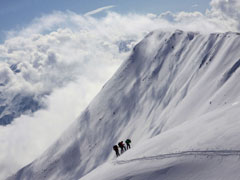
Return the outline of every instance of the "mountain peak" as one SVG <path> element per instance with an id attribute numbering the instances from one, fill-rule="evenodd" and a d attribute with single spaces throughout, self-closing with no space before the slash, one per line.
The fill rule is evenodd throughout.
<path id="1" fill-rule="evenodd" d="M 115 158 L 111 147 L 122 139 L 131 138 L 134 146 L 119 159 L 137 159 L 144 156 L 153 157 L 179 151 L 218 149 L 240 149 L 239 145 L 232 137 L 239 139 L 238 108 L 238 103 L 240 95 L 240 86 L 238 82 L 239 73 L 238 69 L 240 53 L 239 49 L 240 39 L 238 35 L 231 38 L 225 36 L 233 33 L 203 35 L 199 33 L 177 30 L 173 32 L 153 31 L 134 47 L 131 55 L 122 65 L 81 115 L 61 137 L 58 141 L 54 144 L 40 157 L 32 163 L 19 171 L 9 179 L 79 179 L 107 161 L 107 166 L 114 167 L 115 177 L 103 167 L 101 179 L 123 179 L 128 177 L 128 173 L 133 177 L 139 178 L 141 173 L 146 172 L 150 177 L 151 171 L 158 172 L 168 172 L 172 167 L 195 161 L 187 158 L 183 161 L 176 158 L 165 164 L 147 163 L 151 168 L 143 167 L 139 161 L 134 162 L 134 166 L 130 163 L 124 166 L 124 171 L 120 174 L 121 166 L 116 167 L 111 161 Z M 97 174 L 93 172 L 91 178 L 85 179 L 97 178 Z M 227 168 L 228 163 L 223 163 L 221 167 Z M 224 76 L 226 81 L 221 83 Z M 130 172 L 131 167 L 134 171 Z"/>

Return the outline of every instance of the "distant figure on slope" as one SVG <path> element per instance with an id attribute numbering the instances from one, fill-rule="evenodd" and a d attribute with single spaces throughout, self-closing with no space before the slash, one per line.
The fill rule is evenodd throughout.
<path id="1" fill-rule="evenodd" d="M 118 147 L 119 146 L 121 150 L 121 155 L 125 150 L 126 152 L 126 148 L 123 142 L 124 141 L 122 141 L 118 143 Z"/>
<path id="2" fill-rule="evenodd" d="M 132 147 L 130 146 L 131 140 L 129 139 L 128 138 L 125 142 L 127 146 L 127 149 L 130 149 Z"/>
<path id="3" fill-rule="evenodd" d="M 113 149 L 115 152 L 117 157 L 120 156 L 118 147 L 119 146 L 115 145 L 114 144 Z"/>

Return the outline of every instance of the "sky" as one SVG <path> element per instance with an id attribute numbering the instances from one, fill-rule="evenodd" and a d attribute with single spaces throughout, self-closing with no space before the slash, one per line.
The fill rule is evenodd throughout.
<path id="1" fill-rule="evenodd" d="M 42 15 L 51 13 L 54 11 L 71 11 L 75 12 L 79 14 L 84 14 L 90 11 L 103 7 L 110 6 L 114 6 L 113 9 L 114 11 L 122 14 L 123 13 L 135 12 L 136 13 L 156 13 L 158 14 L 167 11 L 177 12 L 180 11 L 193 11 L 197 10 L 203 13 L 209 6 L 209 0 L 186 0 L 181 2 L 180 4 L 178 0 L 147 0 L 149 1 L 141 0 L 130 0 L 132 1 L 124 0 L 92 0 L 90 4 L 88 0 L 67 0 L 69 1 L 61 0 L 20 0 L 22 1 L 14 0 L 0 0 L 0 20 L 1 24 L 0 29 L 0 40 L 2 41 L 5 39 L 3 34 L 12 29 L 17 28 L 21 29 L 28 24 L 35 18 L 42 16 Z M 99 17 L 102 14 L 98 14 Z"/>
<path id="2" fill-rule="evenodd" d="M 222 0 L 200 1 L 189 0 L 182 2 L 176 1 L 159 1 L 155 0 L 145 1 L 141 0 L 137 1 L 118 0 L 112 1 L 81 1 L 71 0 L 67 1 L 27 0 L 0 0 L 0 83 L 5 85 L 0 87 L 1 96 L 13 97 L 18 94 L 30 95 L 34 97 L 36 101 L 43 102 L 47 107 L 32 114 L 26 114 L 14 120 L 12 124 L 5 127 L 0 127 L 0 180 L 7 176 L 36 158 L 59 137 L 62 132 L 76 119 L 111 77 L 125 59 L 129 56 L 134 45 L 150 32 L 157 29 L 164 31 L 173 31 L 180 29 L 187 31 L 197 31 L 203 33 L 223 32 L 240 30 L 239 18 L 240 0 Z M 14 73 L 9 67 L 13 64 L 17 65 L 18 73 Z"/>

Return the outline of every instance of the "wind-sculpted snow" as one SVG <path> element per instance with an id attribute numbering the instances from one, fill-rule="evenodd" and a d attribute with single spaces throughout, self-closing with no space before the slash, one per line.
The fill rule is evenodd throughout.
<path id="1" fill-rule="evenodd" d="M 229 71 L 225 73 L 223 80 L 224 82 L 228 80 L 233 74 L 240 66 L 240 58 L 231 68 Z"/>
<path id="2" fill-rule="evenodd" d="M 236 60 L 240 58 L 240 36 L 236 33 L 213 34 L 205 35 L 199 33 L 178 31 L 172 32 L 165 32 L 155 31 L 146 36 L 143 40 L 134 47 L 131 55 L 121 66 L 112 78 L 107 82 L 99 93 L 80 116 L 59 139 L 39 158 L 8 179 L 51 179 L 55 180 L 78 179 L 84 176 L 88 180 L 99 178 L 113 180 L 113 174 L 119 174 L 120 179 L 127 179 L 129 174 L 140 179 L 142 173 L 148 173 L 166 168 L 178 167 L 185 163 L 184 158 L 192 156 L 229 156 L 221 165 L 218 161 L 211 162 L 209 166 L 204 166 L 209 163 L 206 157 L 201 162 L 201 166 L 210 167 L 214 164 L 222 170 L 232 163 L 238 165 L 234 158 L 240 155 L 238 151 L 220 151 L 224 149 L 240 149 L 240 134 L 239 107 L 240 96 L 239 69 Z M 132 148 L 119 157 L 116 162 L 127 163 L 123 166 L 99 166 L 111 160 L 115 157 L 111 147 L 118 142 L 128 138 L 132 140 Z M 200 179 L 200 172 L 209 174 L 209 168 L 205 171 L 194 171 L 195 180 Z M 187 149 L 216 149 L 216 151 L 189 151 L 183 152 Z M 212 175 L 202 179 L 209 180 L 215 178 L 216 169 Z M 158 173 L 154 175 L 156 180 L 162 175 Z M 223 82 L 226 72 L 228 77 L 227 81 Z M 228 168 L 229 173 L 236 168 Z M 233 180 L 240 174 L 235 173 Z M 158 158 L 163 161 L 154 162 Z M 142 160 L 149 163 L 141 164 Z M 145 174 L 147 178 L 152 174 Z M 176 159 L 181 156 L 181 161 Z M 182 169 L 187 172 L 187 167 Z M 180 152 L 173 154 L 168 152 Z M 164 178 L 168 176 L 165 172 Z"/>

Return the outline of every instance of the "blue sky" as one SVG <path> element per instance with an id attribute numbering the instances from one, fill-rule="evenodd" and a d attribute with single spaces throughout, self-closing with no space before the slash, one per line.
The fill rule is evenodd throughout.
<path id="1" fill-rule="evenodd" d="M 39 110 L 35 114 L 30 116 L 24 115 L 16 119 L 13 124 L 6 127 L 0 127 L 0 152 L 0 167 L 6 167 L 0 170 L 0 179 L 4 179 L 39 156 L 49 145 L 56 141 L 60 134 L 78 117 L 100 90 L 104 84 L 113 74 L 124 60 L 128 58 L 130 52 L 120 51 L 119 45 L 123 44 L 123 48 L 131 50 L 146 34 L 154 30 L 173 31 L 177 29 L 202 33 L 240 31 L 240 0 L 212 0 L 210 6 L 210 0 L 106 0 L 4 0 L 0 0 L 0 83 L 7 83 L 3 91 L 1 90 L 2 96 L 11 98 L 19 94 L 34 96 L 41 103 L 46 103 L 48 108 Z M 14 64 L 19 69 L 19 73 L 15 73 L 10 67 Z M 94 14 L 106 8 L 117 13 L 108 13 L 104 11 Z M 173 13 L 163 13 L 169 10 Z M 160 16 L 148 15 L 152 13 Z M 206 14 L 205 9 L 210 9 Z"/>
<path id="2" fill-rule="evenodd" d="M 40 17 L 45 14 L 48 14 L 54 11 L 64 11 L 69 10 L 80 14 L 84 14 L 95 9 L 111 5 L 115 6 L 112 10 L 119 13 L 124 14 L 131 12 L 136 13 L 152 13 L 159 14 L 166 11 L 178 12 L 181 11 L 197 11 L 204 12 L 209 6 L 209 0 L 185 0 L 180 2 L 179 0 L 121 0 L 63 0 L 5 0 L 0 0 L 0 20 L 1 24 L 0 29 L 0 41 L 4 39 L 4 33 L 12 29 L 20 28 L 25 26 L 31 22 L 34 18 Z"/>

